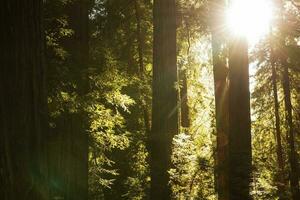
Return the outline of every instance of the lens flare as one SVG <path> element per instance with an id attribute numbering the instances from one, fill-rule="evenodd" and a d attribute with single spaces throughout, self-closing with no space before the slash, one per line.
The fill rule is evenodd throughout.
<path id="1" fill-rule="evenodd" d="M 272 4 L 270 0 L 232 0 L 227 11 L 226 15 L 227 27 L 230 33 L 237 36 L 246 36 L 250 44 L 254 44 L 258 42 L 262 37 L 268 34 L 272 20 Z"/>

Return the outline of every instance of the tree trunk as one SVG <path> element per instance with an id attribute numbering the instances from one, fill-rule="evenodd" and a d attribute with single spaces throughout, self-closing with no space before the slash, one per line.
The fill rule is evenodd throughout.
<path id="1" fill-rule="evenodd" d="M 228 111 L 228 81 L 227 83 L 228 70 L 225 59 L 225 55 L 222 55 L 222 45 L 224 42 L 224 36 L 222 18 L 223 20 L 223 12 L 225 5 L 225 1 L 213 0 L 210 5 L 212 22 L 211 23 L 212 46 L 213 60 L 214 83 L 215 89 L 215 104 L 217 139 L 217 148 L 216 165 L 217 183 L 216 183 L 218 195 L 218 200 L 229 200 L 228 167 L 228 126 L 229 120 Z"/>
<path id="2" fill-rule="evenodd" d="M 51 173 L 55 182 L 55 187 L 52 192 L 52 198 L 63 198 L 67 200 L 84 200 L 88 199 L 88 142 L 87 123 L 88 119 L 81 103 L 82 106 L 75 112 L 65 111 L 58 121 L 56 130 L 57 130 L 56 138 L 52 138 L 55 144 L 59 145 L 60 151 L 57 146 L 52 146 L 52 164 L 56 169 Z M 72 73 L 74 83 L 76 84 L 76 91 L 78 98 L 76 100 L 78 104 L 84 101 L 84 97 L 88 91 L 88 83 L 86 71 L 88 66 L 89 53 L 88 14 L 88 0 L 76 0 L 67 4 L 65 9 L 68 17 L 68 26 L 75 32 L 69 39 L 65 40 L 63 45 L 64 47 L 70 55 L 67 59 L 67 64 L 70 68 Z"/>
<path id="3" fill-rule="evenodd" d="M 275 131 L 276 141 L 276 152 L 277 156 L 278 172 L 278 181 L 277 185 L 278 191 L 279 200 L 287 199 L 285 197 L 285 190 L 284 169 L 284 165 L 283 152 L 281 138 L 280 120 L 278 95 L 277 82 L 276 63 L 275 60 L 273 46 L 272 41 L 273 43 L 272 36 L 272 29 L 271 31 L 271 39 L 270 44 L 271 46 L 270 53 L 272 76 L 272 84 L 274 103 L 275 123 L 275 127 L 276 127 Z"/>
<path id="4" fill-rule="evenodd" d="M 176 48 L 176 21 L 175 0 L 154 0 L 154 28 L 153 71 L 153 95 L 152 120 L 151 147 L 151 180 L 150 199 L 155 200 L 166 200 L 171 199 L 171 190 L 169 182 L 170 178 L 168 172 L 171 166 L 172 142 L 173 136 L 178 133 L 178 94 L 175 85 L 177 81 Z"/>
<path id="5" fill-rule="evenodd" d="M 290 81 L 289 74 L 286 59 L 285 58 L 282 62 L 282 64 L 284 69 L 283 76 L 283 88 L 284 94 L 285 110 L 287 130 L 287 139 L 289 147 L 289 161 L 291 170 L 289 175 L 290 179 L 290 183 L 292 195 L 293 200 L 297 200 L 300 199 L 299 183 L 298 164 L 297 153 L 295 147 L 295 137 L 293 121 L 292 117 L 292 105 L 291 100 Z"/>
<path id="6" fill-rule="evenodd" d="M 139 75 L 140 79 L 143 79 L 145 75 L 144 62 L 143 37 L 142 38 L 141 27 L 141 22 L 140 9 L 139 5 L 138 0 L 135 0 L 135 13 L 137 25 L 137 37 L 138 47 L 138 51 Z M 143 91 L 139 91 L 140 93 L 141 99 L 140 99 L 143 112 L 144 122 L 147 137 L 149 136 L 151 131 L 150 122 L 149 112 L 148 111 L 145 98 L 145 94 L 143 94 Z"/>
<path id="7" fill-rule="evenodd" d="M 229 79 L 230 83 L 229 90 L 229 200 L 249 200 L 250 198 L 249 190 L 250 186 L 251 168 L 252 155 L 251 152 L 251 130 L 250 107 L 249 75 L 248 50 L 246 38 L 240 36 L 232 39 L 229 52 Z"/>
<path id="8" fill-rule="evenodd" d="M 87 123 L 86 125 L 87 119 L 83 110 L 81 110 L 77 113 L 70 113 L 67 128 L 69 125 L 70 137 L 66 139 L 71 141 L 71 150 L 69 156 L 70 161 L 68 170 L 71 171 L 68 178 L 68 182 L 69 188 L 67 196 L 67 200 L 84 200 L 88 199 L 88 142 Z M 75 75 L 75 79 L 77 82 L 77 92 L 80 99 L 88 92 L 88 84 L 86 72 L 88 63 L 89 48 L 88 41 L 89 43 L 88 26 L 89 23 L 88 18 L 88 0 L 76 0 L 69 5 L 67 13 L 69 17 L 69 25 L 75 31 L 73 36 L 66 45 L 67 50 L 71 55 L 71 61 L 72 69 L 74 69 Z"/>
<path id="9" fill-rule="evenodd" d="M 181 107 L 180 105 L 181 111 L 180 109 L 181 119 L 181 126 L 186 129 L 188 129 L 190 126 L 189 110 L 188 103 L 188 98 L 187 94 L 188 90 L 187 81 L 187 71 L 188 70 L 184 69 L 179 72 L 180 78 L 182 85 L 180 89 L 180 101 Z"/>
<path id="10" fill-rule="evenodd" d="M 190 125 L 190 121 L 188 101 L 188 91 L 187 74 L 187 70 L 186 66 L 182 65 L 179 70 L 179 80 L 181 85 L 179 93 L 180 97 L 180 124 L 183 129 L 186 133 L 188 133 Z M 187 24 L 186 30 L 187 28 L 187 39 L 188 45 L 186 54 L 187 58 L 187 65 L 188 67 L 191 63 L 191 58 L 190 54 L 191 42 L 189 26 Z"/>
<path id="11" fill-rule="evenodd" d="M 42 1 L 33 1 L 5 0 L 1 2 L 0 14 L 1 25 L 4 29 L 0 32 L 1 44 L 0 53 L 1 57 L 0 78 L 0 91 L 1 95 L 0 104 L 0 151 L 1 155 L 0 166 L 0 199 L 9 200 L 15 200 L 19 199 L 30 200 L 39 200 L 48 199 L 48 194 L 46 185 L 47 177 L 46 158 L 47 116 L 45 86 L 44 43 L 42 21 Z"/>

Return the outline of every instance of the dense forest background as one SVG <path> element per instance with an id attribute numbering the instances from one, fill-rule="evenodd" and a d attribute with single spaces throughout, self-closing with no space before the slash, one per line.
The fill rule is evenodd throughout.
<path id="1" fill-rule="evenodd" d="M 299 200 L 300 152 L 300 2 L 296 0 L 269 0 L 272 4 L 272 23 L 268 24 L 268 32 L 255 43 L 247 42 L 246 35 L 237 35 L 226 27 L 226 11 L 231 1 L 218 0 L 11 0 L 2 0 L 0 10 L 0 23 L 2 28 L 0 39 L 0 200 L 60 200 L 95 200 L 140 199 L 163 200 L 173 199 L 186 200 Z"/>

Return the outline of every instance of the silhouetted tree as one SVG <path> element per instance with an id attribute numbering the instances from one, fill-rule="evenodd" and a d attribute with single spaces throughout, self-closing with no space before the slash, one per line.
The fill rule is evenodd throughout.
<path id="1" fill-rule="evenodd" d="M 274 43 L 272 31 L 271 29 L 270 38 L 270 60 L 271 68 L 272 86 L 274 102 L 274 108 L 275 124 L 275 128 L 276 148 L 277 159 L 278 169 L 278 177 L 279 183 L 277 184 L 279 200 L 284 199 L 285 191 L 284 169 L 284 163 L 283 152 L 281 135 L 280 120 L 279 107 L 277 79 L 276 60 L 274 49 Z"/>
<path id="2" fill-rule="evenodd" d="M 237 36 L 233 39 L 231 39 L 229 49 L 229 126 L 229 199 L 234 200 L 242 200 L 240 199 L 249 200 L 250 198 L 250 189 L 251 167 L 252 154 L 251 151 L 251 130 L 250 107 L 249 75 L 248 52 L 248 47 L 246 38 L 242 36 Z"/>
<path id="3" fill-rule="evenodd" d="M 88 14 L 89 0 L 75 0 L 66 3 L 63 9 L 68 18 L 67 19 L 68 28 L 72 30 L 72 35 L 62 41 L 62 46 L 69 53 L 65 61 L 65 67 L 68 67 L 70 71 L 69 77 L 75 87 L 71 92 L 76 95 L 77 107 L 75 111 L 66 109 L 56 122 L 56 126 L 54 130 L 55 134 L 52 134 L 51 141 L 54 141 L 50 147 L 51 163 L 52 190 L 51 193 L 52 198 L 63 198 L 69 200 L 84 200 L 88 198 L 88 123 L 88 118 L 84 108 L 85 96 L 88 92 L 88 78 L 89 42 L 88 24 L 89 26 Z"/>
<path id="4" fill-rule="evenodd" d="M 178 97 L 176 86 L 177 78 L 176 53 L 176 21 L 175 0 L 154 0 L 154 29 L 153 64 L 153 96 L 152 119 L 151 148 L 151 180 L 150 199 L 155 200 L 166 200 L 171 199 L 171 188 L 169 184 L 169 176 L 168 171 L 171 166 L 171 162 L 172 140 L 174 135 L 178 133 L 178 113 L 177 109 Z"/>
<path id="5" fill-rule="evenodd" d="M 6 200 L 24 199 L 37 200 L 49 199 L 46 184 L 47 179 L 46 156 L 47 122 L 46 119 L 47 114 L 46 103 L 45 84 L 44 45 L 42 18 L 42 1 L 38 0 L 32 1 L 5 0 L 1 2 L 0 14 L 1 16 L 1 27 L 6 29 L 0 33 L 1 46 L 0 89 L 1 94 L 0 113 L 0 138 L 1 136 L 0 149 L 1 158 L 0 165 L 0 198 Z"/>
<path id="6" fill-rule="evenodd" d="M 225 39 L 224 31 L 225 27 L 224 22 L 224 15 L 225 1 L 213 0 L 215 1 L 211 1 L 210 7 L 211 25 L 211 38 L 212 42 L 213 64 L 214 81 L 215 91 L 215 104 L 217 139 L 217 147 L 216 164 L 217 184 L 218 200 L 225 200 L 229 199 L 228 168 L 228 122 L 229 118 L 228 113 L 228 83 L 227 79 L 228 75 L 228 69 L 226 65 L 226 57 L 224 49 Z"/>

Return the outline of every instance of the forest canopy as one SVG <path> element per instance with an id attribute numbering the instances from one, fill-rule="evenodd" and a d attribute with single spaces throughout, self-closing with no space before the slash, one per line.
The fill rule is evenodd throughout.
<path id="1" fill-rule="evenodd" d="M 2 30 L 0 36 L 0 199 L 11 200 L 172 200 L 299 200 L 300 155 L 300 0 L 26 0 L 2 0 L 0 10 Z"/>

